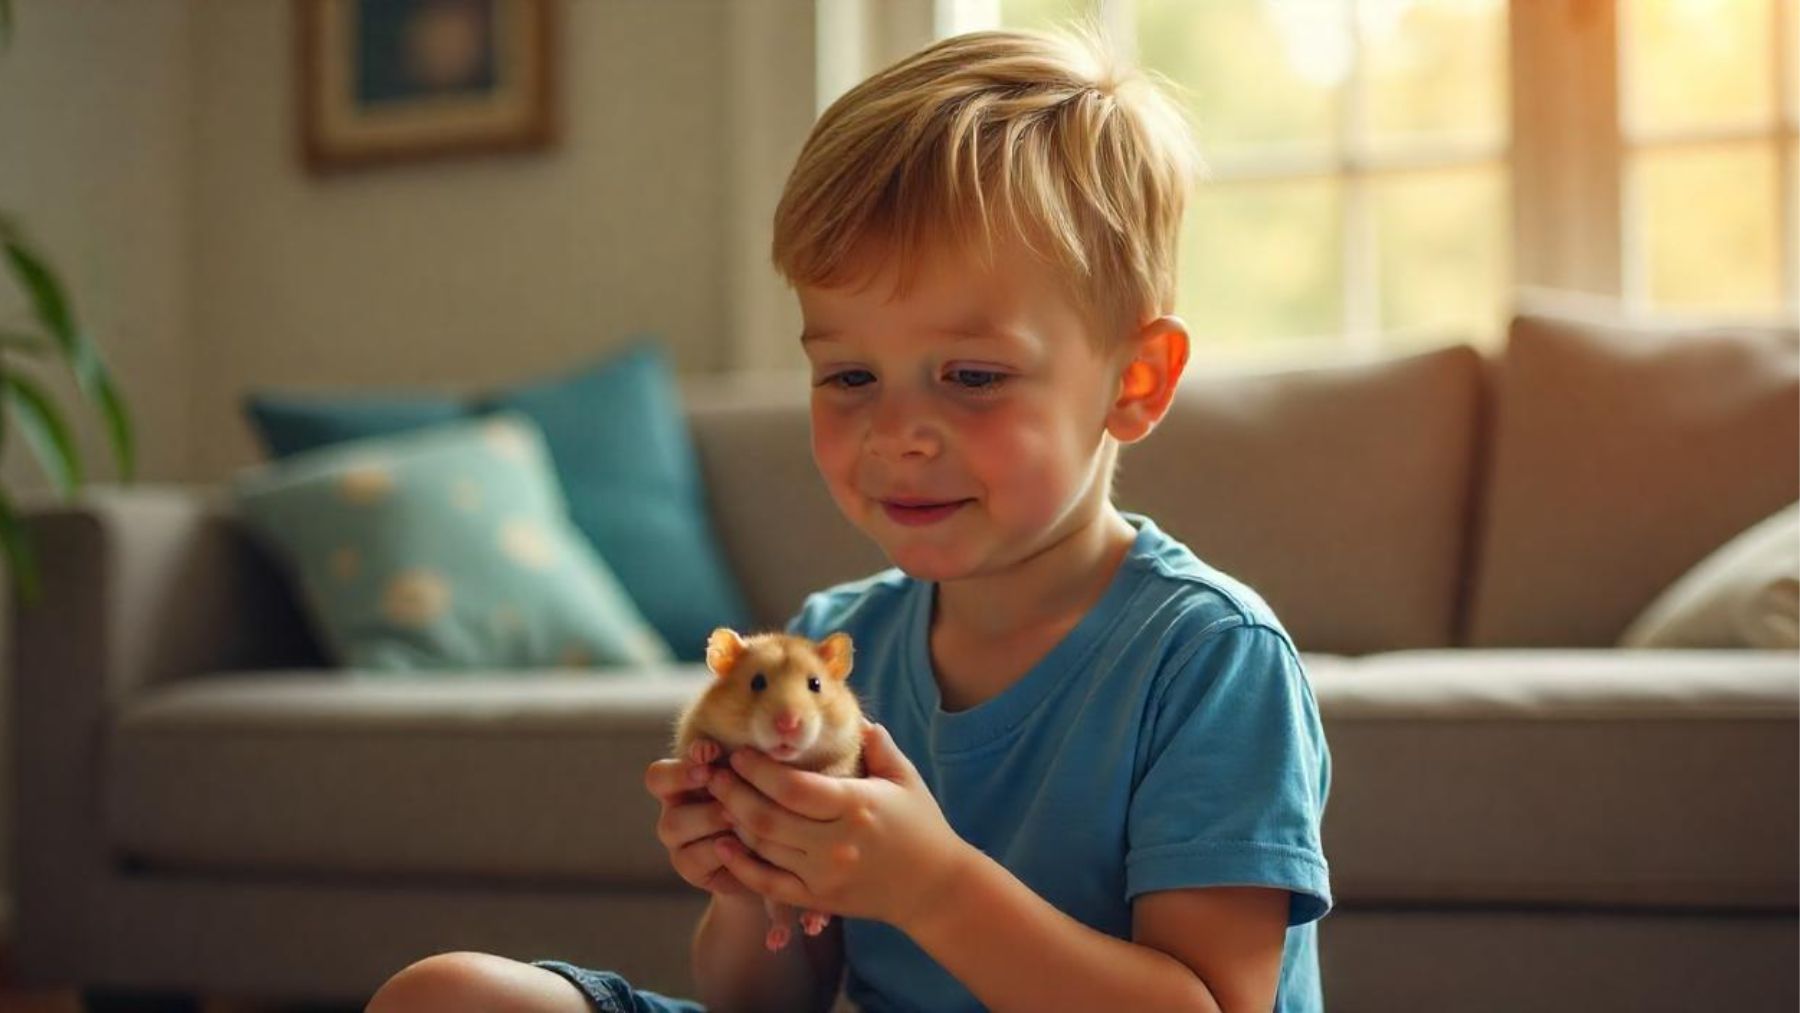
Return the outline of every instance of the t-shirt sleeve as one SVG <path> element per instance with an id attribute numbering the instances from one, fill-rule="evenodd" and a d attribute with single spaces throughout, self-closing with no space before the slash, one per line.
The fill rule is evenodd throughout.
<path id="1" fill-rule="evenodd" d="M 785 633 L 816 639 L 814 631 L 820 620 L 820 615 L 827 603 L 827 597 L 824 593 L 814 592 L 807 595 L 800 608 L 786 623 Z"/>
<path id="2" fill-rule="evenodd" d="M 1272 627 L 1248 623 L 1209 633 L 1188 659 L 1176 661 L 1149 712 L 1143 771 L 1128 807 L 1127 900 L 1145 892 L 1186 887 L 1252 885 L 1290 890 L 1289 926 L 1301 925 L 1324 916 L 1332 904 L 1320 829 L 1329 784 L 1330 757 L 1307 676 L 1288 638 Z"/>

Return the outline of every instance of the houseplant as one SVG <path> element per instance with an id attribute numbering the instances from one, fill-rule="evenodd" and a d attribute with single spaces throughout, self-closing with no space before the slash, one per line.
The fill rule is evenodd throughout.
<path id="1" fill-rule="evenodd" d="M 7 272 L 29 305 L 30 319 L 23 324 L 0 318 L 0 453 L 15 429 L 63 498 L 71 497 L 84 481 L 77 445 L 56 401 L 26 369 L 27 363 L 61 360 L 73 373 L 79 392 L 101 412 L 122 481 L 130 482 L 136 469 L 133 430 L 126 406 L 90 335 L 79 326 L 65 288 L 45 256 L 34 246 L 13 215 L 0 208 L 0 249 Z M 15 587 L 26 604 L 38 601 L 38 574 L 27 531 L 21 523 L 13 497 L 0 482 L 0 549 Z M 10 46 L 13 26 L 11 0 L 0 0 L 0 52 Z"/>

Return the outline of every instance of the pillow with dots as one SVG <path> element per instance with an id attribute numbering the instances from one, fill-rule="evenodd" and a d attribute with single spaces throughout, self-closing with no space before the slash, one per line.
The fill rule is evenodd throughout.
<path id="1" fill-rule="evenodd" d="M 671 648 L 640 612 L 609 567 L 573 525 L 540 429 L 523 413 L 506 411 L 396 433 L 343 442 L 242 470 L 230 482 L 231 501 L 251 533 L 297 581 L 310 620 L 333 659 L 346 668 L 379 672 L 415 670 L 480 671 L 535 668 L 585 669 L 653 665 L 672 660 Z"/>

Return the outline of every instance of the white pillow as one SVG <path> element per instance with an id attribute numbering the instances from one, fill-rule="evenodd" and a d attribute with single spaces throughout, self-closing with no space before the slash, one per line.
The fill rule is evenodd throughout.
<path id="1" fill-rule="evenodd" d="M 1702 560 L 1655 599 L 1621 636 L 1621 648 L 1733 648 L 1794 649 L 1800 646 L 1800 505 L 1798 501 L 1751 527 Z"/>

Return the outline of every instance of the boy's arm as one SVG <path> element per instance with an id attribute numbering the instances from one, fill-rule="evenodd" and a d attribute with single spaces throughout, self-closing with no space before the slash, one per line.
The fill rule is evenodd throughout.
<path id="1" fill-rule="evenodd" d="M 762 897 L 752 893 L 738 894 L 714 894 L 696 929 L 692 950 L 693 975 L 702 1004 L 710 1009 L 732 1013 L 739 1011 L 829 1010 L 838 990 L 842 968 L 842 920 L 834 918 L 817 938 L 796 932 L 793 943 L 773 954 L 763 946 L 769 923 Z"/>
<path id="2" fill-rule="evenodd" d="M 1218 999 L 1242 987 L 1239 971 L 1256 980 L 1265 979 L 1266 959 L 1228 970 L 1215 961 L 1211 971 L 1221 978 L 1217 992 L 1202 979 L 1199 968 L 1148 944 L 1118 939 L 1084 925 L 1050 904 L 990 857 L 971 847 L 955 880 L 938 895 L 955 900 L 940 904 L 900 928 L 988 1007 L 997 1011 L 1055 1009 L 1141 1009 L 1211 1011 L 1270 1007 L 1273 996 L 1227 1007 Z M 1251 902 L 1275 912 L 1275 918 L 1251 916 L 1233 922 L 1232 953 L 1275 954 L 1277 972 L 1286 928 L 1286 892 L 1256 891 L 1280 899 L 1277 906 L 1264 895 Z M 1195 955 L 1217 951 L 1221 938 L 1188 939 L 1180 952 L 1203 967 Z"/>

